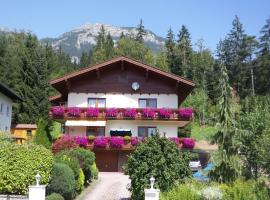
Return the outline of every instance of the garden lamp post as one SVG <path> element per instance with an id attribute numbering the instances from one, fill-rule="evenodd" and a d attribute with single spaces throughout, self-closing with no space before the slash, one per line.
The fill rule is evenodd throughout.
<path id="1" fill-rule="evenodd" d="M 151 175 L 150 182 L 151 188 L 149 189 L 154 189 L 155 178 L 152 176 Z"/>
<path id="2" fill-rule="evenodd" d="M 41 177 L 39 173 L 35 176 L 36 182 L 36 186 L 39 186 L 40 181 Z"/>

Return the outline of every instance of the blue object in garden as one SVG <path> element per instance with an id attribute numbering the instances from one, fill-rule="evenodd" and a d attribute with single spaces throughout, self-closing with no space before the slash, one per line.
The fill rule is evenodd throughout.
<path id="1" fill-rule="evenodd" d="M 208 175 L 209 171 L 214 167 L 214 164 L 212 163 L 208 163 L 208 164 L 204 169 L 200 170 L 193 174 L 194 179 L 196 180 L 203 181 L 205 182 L 210 180 L 209 176 Z"/>

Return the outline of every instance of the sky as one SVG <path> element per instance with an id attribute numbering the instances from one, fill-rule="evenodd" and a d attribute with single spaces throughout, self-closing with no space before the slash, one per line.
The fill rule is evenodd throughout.
<path id="1" fill-rule="evenodd" d="M 231 23 L 235 15 L 239 17 L 247 34 L 259 36 L 260 30 L 270 16 L 270 0 L 171 0 L 75 0 L 16 0 L 0 0 L 0 27 L 4 27 L 19 30 L 25 30 L 33 32 L 40 38 L 49 37 L 56 37 L 81 25 L 88 23 L 104 23 L 119 26 L 137 26 L 142 18 L 145 27 L 160 36 L 165 37 L 170 26 L 176 35 L 182 25 L 186 25 L 190 32 L 193 45 L 200 39 L 203 39 L 206 47 L 214 51 L 219 41 L 225 37 L 232 27 Z"/>

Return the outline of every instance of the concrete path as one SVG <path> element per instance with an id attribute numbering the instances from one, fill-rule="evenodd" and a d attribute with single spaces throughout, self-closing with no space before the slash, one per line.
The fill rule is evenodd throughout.
<path id="1" fill-rule="evenodd" d="M 99 175 L 99 179 L 97 183 L 91 188 L 91 185 L 90 187 L 90 191 L 81 199 L 84 200 L 129 200 L 130 196 L 130 192 L 127 190 L 127 186 L 131 183 L 128 177 L 122 173 L 114 172 L 100 172 Z"/>

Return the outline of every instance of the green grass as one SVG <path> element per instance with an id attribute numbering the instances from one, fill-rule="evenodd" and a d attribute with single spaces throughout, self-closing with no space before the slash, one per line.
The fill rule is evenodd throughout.
<path id="1" fill-rule="evenodd" d="M 207 125 L 201 126 L 197 123 L 195 122 L 190 126 L 192 126 L 191 131 L 191 137 L 196 139 L 197 141 L 202 140 L 211 141 L 212 136 L 214 135 L 217 130 L 215 127 Z"/>

